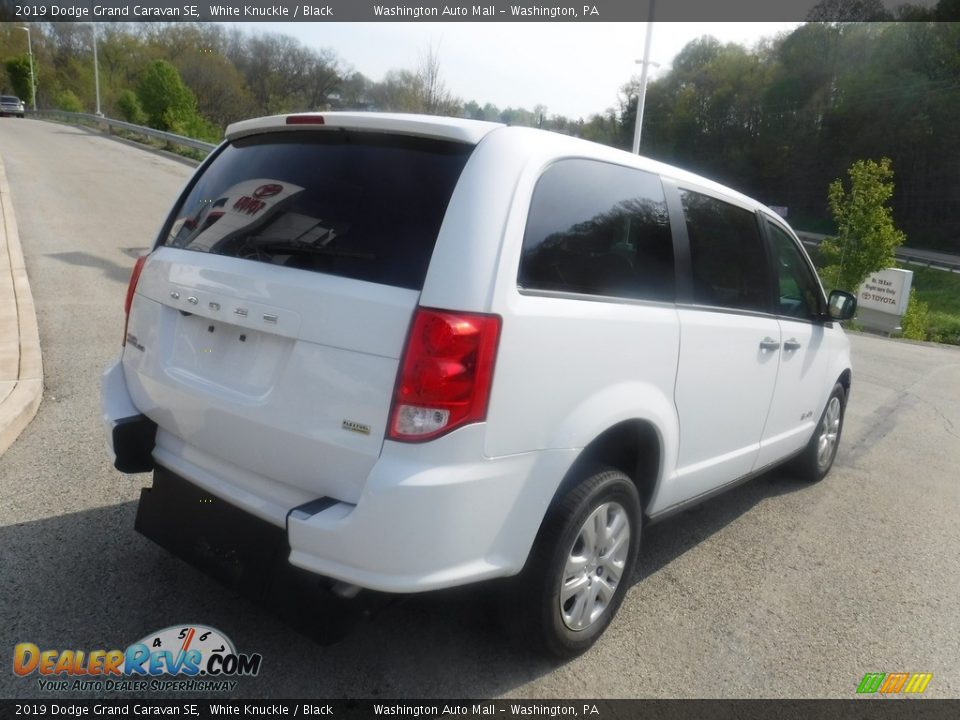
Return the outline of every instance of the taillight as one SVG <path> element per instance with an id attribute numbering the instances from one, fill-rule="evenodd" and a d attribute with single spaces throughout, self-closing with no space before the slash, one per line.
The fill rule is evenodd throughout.
<path id="1" fill-rule="evenodd" d="M 148 256 L 140 256 L 136 261 L 131 273 L 124 304 L 125 322 L 122 342 L 122 346 L 126 345 L 127 330 L 129 319 L 129 315 L 139 278 L 146 260 Z"/>
<path id="2" fill-rule="evenodd" d="M 468 423 L 483 421 L 486 416 L 501 323 L 500 316 L 456 312 L 419 308 L 415 314 L 402 358 L 394 395 L 388 435 L 388 439 L 412 442 L 430 440 Z"/>

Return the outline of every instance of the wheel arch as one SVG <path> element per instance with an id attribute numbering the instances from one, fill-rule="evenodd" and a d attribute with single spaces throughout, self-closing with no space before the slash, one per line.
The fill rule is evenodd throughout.
<path id="1" fill-rule="evenodd" d="M 841 384 L 844 388 L 846 399 L 849 399 L 850 389 L 851 391 L 852 373 L 851 368 L 846 368 L 840 374 L 836 381 Z"/>
<path id="2" fill-rule="evenodd" d="M 530 545 L 525 545 L 523 566 L 529 561 L 530 553 L 544 529 L 547 520 L 570 490 L 589 475 L 590 464 L 620 468 L 634 483 L 640 497 L 642 517 L 648 515 L 648 509 L 653 506 L 663 478 L 669 478 L 675 465 L 679 438 L 678 419 L 672 395 L 672 385 L 634 382 L 623 382 L 608 385 L 583 400 L 553 424 L 544 444 L 546 449 L 558 451 L 565 459 L 550 477 L 543 477 L 528 490 L 534 497 L 526 507 L 531 510 L 535 507 L 536 516 L 531 525 Z M 553 453 L 545 452 L 542 457 L 552 457 Z"/>
<path id="3" fill-rule="evenodd" d="M 634 418 L 620 421 L 600 432 L 584 447 L 570 467 L 555 492 L 553 502 L 562 497 L 576 484 L 581 481 L 590 466 L 607 466 L 620 470 L 630 478 L 637 488 L 644 514 L 655 494 L 663 473 L 664 461 L 664 442 L 662 434 L 656 424 L 648 419 Z"/>

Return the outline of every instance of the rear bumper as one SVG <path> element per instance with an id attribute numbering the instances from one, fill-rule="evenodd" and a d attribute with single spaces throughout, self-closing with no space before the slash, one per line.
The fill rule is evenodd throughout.
<path id="1" fill-rule="evenodd" d="M 127 391 L 121 360 L 116 360 L 104 373 L 101 380 L 101 417 L 107 441 L 107 448 L 116 469 L 122 472 L 129 473 L 146 472 L 154 468 L 152 453 L 154 447 L 157 428 L 156 424 L 141 413 L 133 404 Z"/>
<path id="2" fill-rule="evenodd" d="M 159 467 L 167 468 L 209 494 L 286 532 L 290 564 L 311 573 L 367 589 L 393 593 L 411 593 L 450 587 L 516 574 L 523 566 L 555 489 L 577 454 L 575 450 L 551 451 L 480 460 L 484 429 L 479 425 L 464 428 L 429 444 L 415 445 L 387 442 L 355 505 L 330 498 L 289 494 L 289 488 L 207 455 L 161 429 L 154 455 Z M 462 459 L 469 449 L 473 460 Z"/>
<path id="3" fill-rule="evenodd" d="M 307 517 L 293 512 L 286 518 L 293 565 L 366 588 L 390 592 L 414 592 L 450 587 L 518 573 L 523 567 L 548 506 L 559 483 L 576 456 L 576 451 L 545 451 L 490 459 L 482 457 L 484 427 L 474 424 L 425 445 L 385 442 L 381 458 L 367 479 L 361 500 L 354 507 L 339 503 Z"/>
<path id="4" fill-rule="evenodd" d="M 156 462 L 158 479 L 170 471 L 219 504 L 233 508 L 235 530 L 224 530 L 227 535 L 236 535 L 246 524 L 236 518 L 250 519 L 275 528 L 283 537 L 289 565 L 348 584 L 382 592 L 407 593 L 451 587 L 515 574 L 522 569 L 554 492 L 579 452 L 575 449 L 549 450 L 492 458 L 483 457 L 485 426 L 470 425 L 429 443 L 409 444 L 386 441 L 356 503 L 314 496 L 215 457 L 160 428 L 150 462 Z M 135 417 L 137 412 L 127 393 L 122 366 L 114 365 L 104 376 L 103 390 L 104 422 L 111 449 L 118 461 L 126 453 L 119 441 L 123 417 Z M 170 543 L 162 537 L 185 527 L 176 512 L 151 512 L 150 527 L 138 518 L 138 528 L 164 546 Z"/>

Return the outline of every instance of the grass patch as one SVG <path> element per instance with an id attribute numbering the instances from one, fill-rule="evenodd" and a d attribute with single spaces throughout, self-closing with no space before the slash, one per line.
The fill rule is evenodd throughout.
<path id="1" fill-rule="evenodd" d="M 960 316 L 960 273 L 956 273 L 913 265 L 906 263 L 898 263 L 898 267 L 914 272 L 912 287 L 917 289 L 917 294 L 920 300 L 929 303 L 931 311 Z"/>
<path id="2" fill-rule="evenodd" d="M 956 345 L 960 345 L 960 315 L 950 314 L 930 310 L 928 317 L 928 337 L 938 342 Z"/>
<path id="3" fill-rule="evenodd" d="M 903 263 L 899 263 L 898 267 L 913 271 L 913 284 L 917 300 L 927 303 L 929 310 L 927 318 L 927 339 L 937 342 L 960 345 L 960 274 Z"/>

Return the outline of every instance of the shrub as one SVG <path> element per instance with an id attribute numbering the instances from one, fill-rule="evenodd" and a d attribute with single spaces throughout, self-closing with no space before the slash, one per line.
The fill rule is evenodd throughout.
<path id="1" fill-rule="evenodd" d="M 928 340 L 929 316 L 929 307 L 927 303 L 919 300 L 916 296 L 916 290 L 911 288 L 907 309 L 901 320 L 902 336 L 907 339 L 920 340 Z"/>
<path id="2" fill-rule="evenodd" d="M 117 106 L 123 119 L 133 124 L 142 125 L 146 122 L 147 117 L 137 96 L 132 90 L 126 89 L 120 96 L 117 101 Z"/>
<path id="3" fill-rule="evenodd" d="M 57 107 L 63 111 L 80 113 L 84 111 L 83 105 L 77 96 L 70 90 L 64 90 L 57 94 Z"/>

